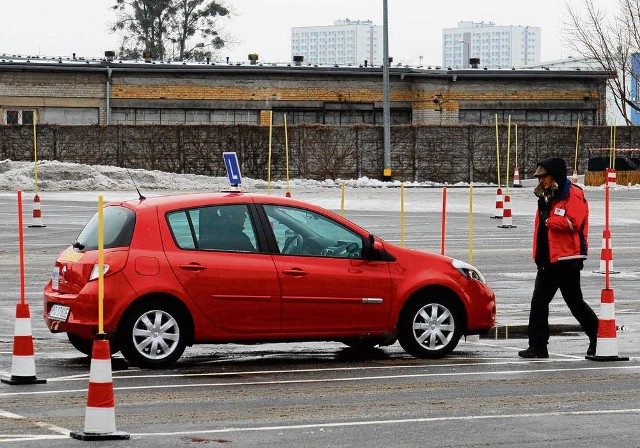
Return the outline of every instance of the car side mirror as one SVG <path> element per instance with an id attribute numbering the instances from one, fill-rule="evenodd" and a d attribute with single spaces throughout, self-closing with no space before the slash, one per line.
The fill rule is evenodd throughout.
<path id="1" fill-rule="evenodd" d="M 384 246 L 380 239 L 375 237 L 374 235 L 370 234 L 368 244 L 369 249 L 368 251 L 369 255 L 367 258 L 371 260 L 387 260 L 388 256 L 384 248 Z"/>

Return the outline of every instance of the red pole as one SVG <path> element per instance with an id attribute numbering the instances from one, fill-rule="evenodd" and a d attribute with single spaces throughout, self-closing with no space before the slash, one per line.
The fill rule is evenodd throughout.
<path id="1" fill-rule="evenodd" d="M 609 257 L 610 251 L 610 237 L 605 238 L 605 253 L 607 254 L 607 258 L 605 264 L 605 288 L 610 290 L 610 262 Z M 609 214 L 609 203 L 610 197 L 609 186 L 608 181 L 605 185 L 605 231 L 606 235 L 610 236 L 609 229 L 610 231 Z"/>
<path id="2" fill-rule="evenodd" d="M 18 212 L 18 219 L 19 247 L 19 258 L 20 280 L 20 290 L 21 304 L 25 304 L 25 277 L 24 254 L 24 244 L 23 225 L 22 202 L 22 194 L 21 190 L 17 190 Z"/>
<path id="3" fill-rule="evenodd" d="M 441 255 L 444 255 L 445 251 L 445 245 L 446 223 L 446 197 L 447 191 L 446 187 L 443 188 L 442 209 L 442 223 L 441 227 L 442 231 L 441 240 Z"/>

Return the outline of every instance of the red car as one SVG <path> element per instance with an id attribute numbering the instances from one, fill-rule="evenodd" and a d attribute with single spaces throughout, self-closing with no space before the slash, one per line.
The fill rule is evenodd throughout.
<path id="1" fill-rule="evenodd" d="M 107 204 L 104 209 L 104 329 L 113 352 L 120 350 L 129 363 L 143 368 L 165 368 L 178 361 L 187 346 L 199 343 L 248 343 L 282 341 L 339 341 L 356 348 L 393 344 L 397 339 L 405 350 L 416 357 L 439 358 L 453 351 L 462 335 L 487 332 L 495 323 L 495 294 L 474 266 L 451 258 L 392 245 L 328 210 L 289 198 L 241 193 L 217 193 L 166 196 Z M 98 330 L 98 227 L 97 214 L 86 225 L 74 243 L 57 257 L 51 278 L 44 290 L 44 318 L 51 332 L 66 332 L 75 349 L 89 355 Z"/>

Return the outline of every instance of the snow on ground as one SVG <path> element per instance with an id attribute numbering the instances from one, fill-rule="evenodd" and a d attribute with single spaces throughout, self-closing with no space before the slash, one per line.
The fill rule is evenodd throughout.
<path id="1" fill-rule="evenodd" d="M 95 200 L 99 194 L 103 194 L 105 201 L 137 198 L 135 186 L 146 196 L 174 193 L 222 191 L 229 188 L 228 178 L 123 168 L 111 166 L 91 165 L 53 161 L 39 161 L 37 167 L 38 190 L 42 197 L 64 195 L 65 200 Z M 400 201 L 400 181 L 384 182 L 364 177 L 359 179 L 331 180 L 320 181 L 291 178 L 289 186 L 293 197 L 335 210 L 341 207 L 341 188 L 343 183 L 348 190 L 346 208 L 353 210 L 381 210 L 398 209 Z M 405 212 L 441 211 L 442 205 L 441 195 L 444 186 L 449 190 L 447 210 L 451 212 L 467 212 L 469 207 L 469 185 L 464 183 L 452 184 L 443 184 L 431 182 L 405 182 Z M 33 162 L 19 162 L 4 159 L 0 164 L 0 196 L 6 197 L 16 191 L 34 192 L 36 171 Z M 535 199 L 531 191 L 537 180 L 529 179 L 521 182 L 524 188 L 512 188 L 510 193 L 513 216 L 521 215 L 532 216 L 535 209 Z M 495 210 L 495 185 L 474 183 L 474 212 L 492 215 Z M 243 191 L 285 195 L 287 187 L 286 181 L 279 180 L 268 183 L 263 180 L 243 178 Z M 633 213 L 638 206 L 635 193 L 630 192 L 624 202 L 619 204 L 620 209 Z M 604 195 L 601 187 L 585 187 L 589 200 L 599 201 Z M 616 187 L 623 190 L 640 190 L 640 185 Z M 624 218 L 633 220 L 638 218 L 628 215 Z"/>

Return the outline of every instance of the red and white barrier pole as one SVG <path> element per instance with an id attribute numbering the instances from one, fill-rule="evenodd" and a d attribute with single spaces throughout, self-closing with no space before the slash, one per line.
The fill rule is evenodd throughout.
<path id="1" fill-rule="evenodd" d="M 607 168 L 605 172 L 606 172 L 606 179 L 605 184 L 611 187 L 613 187 L 617 186 L 617 177 L 616 170 L 613 168 Z"/>
<path id="2" fill-rule="evenodd" d="M 628 361 L 629 357 L 620 357 L 618 353 L 617 340 L 617 333 L 615 315 L 614 292 L 610 287 L 609 262 L 605 262 L 605 287 L 601 292 L 601 305 L 598 328 L 596 351 L 596 355 L 587 355 L 586 359 L 597 361 Z M 605 185 L 605 232 L 609 232 L 609 201 L 610 197 L 609 192 L 609 186 Z"/>
<path id="3" fill-rule="evenodd" d="M 505 194 L 504 199 L 504 203 L 502 223 L 498 228 L 513 228 L 517 227 L 512 224 L 512 216 L 510 202 L 510 196 Z"/>
<path id="4" fill-rule="evenodd" d="M 47 227 L 43 223 L 42 216 L 40 198 L 37 192 L 34 197 L 33 209 L 32 216 L 32 224 L 27 227 L 36 227 Z"/>
<path id="5" fill-rule="evenodd" d="M 493 217 L 492 218 L 496 219 L 500 218 L 500 220 L 503 216 L 504 203 L 503 192 L 502 188 L 498 188 L 496 194 L 496 198 L 495 213 Z"/>
<path id="6" fill-rule="evenodd" d="M 521 183 L 520 182 L 519 168 L 517 165 L 514 169 L 513 182 L 513 187 L 522 187 Z"/>
<path id="7" fill-rule="evenodd" d="M 17 192 L 18 212 L 18 226 L 20 285 L 20 302 L 17 303 L 14 336 L 14 342 L 12 362 L 11 376 L 10 380 L 2 379 L 2 382 L 13 385 L 46 383 L 46 380 L 37 378 L 35 368 L 35 357 L 33 341 L 29 306 L 25 297 L 25 273 L 23 220 L 22 193 L 19 189 Z"/>
<path id="8" fill-rule="evenodd" d="M 70 432 L 71 437 L 80 440 L 119 440 L 131 438 L 129 433 L 117 431 L 115 421 L 115 402 L 112 379 L 110 348 L 109 340 L 105 337 L 101 339 L 96 339 L 93 344 L 87 403 L 85 414 L 84 432 Z"/>

